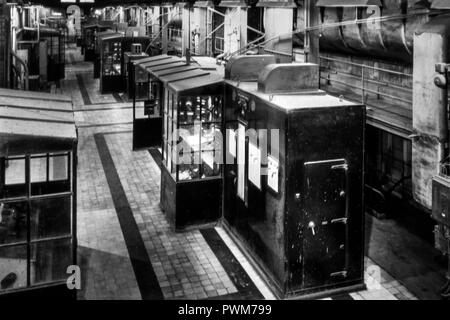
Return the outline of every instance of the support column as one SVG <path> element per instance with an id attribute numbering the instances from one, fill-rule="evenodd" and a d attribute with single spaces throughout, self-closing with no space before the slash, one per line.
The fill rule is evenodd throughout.
<path id="1" fill-rule="evenodd" d="M 287 63 L 292 62 L 292 42 L 293 20 L 293 8 L 278 8 L 266 7 L 264 14 L 264 27 L 266 39 L 270 39 L 279 35 L 281 35 L 280 40 L 270 41 L 264 46 L 264 48 L 267 54 L 274 54 L 280 63 Z"/>
<path id="2" fill-rule="evenodd" d="M 6 5 L 6 0 L 0 0 L 0 87 L 9 87 L 10 69 L 10 42 L 9 38 L 10 34 L 9 13 L 8 7 Z"/>
<path id="3" fill-rule="evenodd" d="M 224 36 L 224 52 L 227 54 L 232 53 L 243 47 L 247 44 L 247 7 L 228 7 L 225 13 Z"/>
<path id="4" fill-rule="evenodd" d="M 193 52 L 197 55 L 206 55 L 206 39 L 207 15 L 208 11 L 206 7 L 194 7 L 193 11 L 193 15 L 191 18 L 191 25 L 190 23 L 191 29 L 191 48 Z"/>
<path id="5" fill-rule="evenodd" d="M 432 208 L 432 179 L 439 171 L 439 164 L 443 157 L 446 139 L 448 131 L 446 108 L 446 95 L 445 90 L 438 87 L 434 84 L 434 79 L 437 74 L 435 70 L 436 63 L 449 63 L 450 22 L 445 19 L 436 19 L 426 24 L 418 31 L 414 37 L 413 97 L 413 123 L 412 150 L 412 185 L 414 199 L 427 208 Z"/>
<path id="6" fill-rule="evenodd" d="M 186 49 L 190 48 L 190 43 L 191 39 L 190 34 L 190 26 L 191 12 L 191 8 L 188 6 L 184 6 L 182 9 L 182 55 L 184 56 L 186 52 Z"/>
<path id="7" fill-rule="evenodd" d="M 161 26 L 161 45 L 163 55 L 168 53 L 168 26 L 167 24 L 169 20 L 169 15 L 170 15 L 168 7 L 162 7 L 160 28 Z"/>

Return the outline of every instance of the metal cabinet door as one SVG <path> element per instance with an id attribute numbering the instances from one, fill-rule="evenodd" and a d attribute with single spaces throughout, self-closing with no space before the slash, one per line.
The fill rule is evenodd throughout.
<path id="1" fill-rule="evenodd" d="M 347 239 L 348 199 L 348 165 L 344 159 L 336 159 L 314 162 L 308 162 L 304 164 L 304 193 L 303 201 L 304 215 L 303 269 L 303 284 L 305 288 L 325 285 L 335 282 L 345 280 L 347 265 L 346 243 Z"/>

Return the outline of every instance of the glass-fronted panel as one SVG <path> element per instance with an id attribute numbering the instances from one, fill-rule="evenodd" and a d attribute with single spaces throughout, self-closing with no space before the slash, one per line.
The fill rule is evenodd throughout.
<path id="1" fill-rule="evenodd" d="M 0 198 L 11 198 L 25 196 L 26 194 L 25 161 L 25 157 L 12 157 L 8 158 L 0 158 Z"/>
<path id="2" fill-rule="evenodd" d="M 70 158 L 68 154 L 49 154 L 34 156 L 30 156 L 30 163 L 31 195 L 40 195 L 58 193 L 70 191 L 70 179 L 69 174 Z"/>
<path id="3" fill-rule="evenodd" d="M 55 198 L 51 198 L 35 200 L 31 201 L 30 235 L 32 239 L 37 239 L 70 235 L 71 231 L 71 197 L 59 197 Z"/>
<path id="4" fill-rule="evenodd" d="M 17 246 L 1 247 L 0 245 L 0 277 L 1 283 L 0 288 L 0 292 L 3 291 L 13 289 L 23 288 L 27 286 L 27 245 L 15 245 Z"/>
<path id="5" fill-rule="evenodd" d="M 27 242 L 27 223 L 28 203 L 24 201 L 20 202 L 4 203 L 0 202 L 0 245 Z"/>
<path id="6" fill-rule="evenodd" d="M 121 69 L 121 64 L 122 50 L 120 41 L 108 41 L 104 40 L 102 44 L 102 63 L 103 67 L 102 74 L 105 76 L 113 76 L 122 74 Z"/>
<path id="7" fill-rule="evenodd" d="M 61 239 L 49 241 L 44 241 L 31 244 L 31 284 L 38 284 L 52 282 L 67 279 L 67 275 L 66 271 L 68 266 L 72 265 L 72 247 L 71 238 Z"/>
<path id="8" fill-rule="evenodd" d="M 69 265 L 73 264 L 72 227 L 73 203 L 71 165 L 71 153 L 60 153 L 56 154 L 38 154 L 18 157 L 0 158 L 0 291 L 32 286 L 39 283 L 52 282 L 67 278 L 66 270 Z"/>
<path id="9" fill-rule="evenodd" d="M 221 122 L 222 116 L 222 95 L 199 95 L 197 96 L 180 96 L 176 104 L 177 108 L 176 113 L 178 122 L 174 122 L 178 127 L 177 146 L 178 161 L 177 159 L 179 173 L 178 180 L 188 180 L 219 176 L 222 159 L 222 126 Z"/>

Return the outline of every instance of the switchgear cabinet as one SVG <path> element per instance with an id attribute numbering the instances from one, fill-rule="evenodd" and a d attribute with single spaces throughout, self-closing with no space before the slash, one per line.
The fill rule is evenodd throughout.
<path id="1" fill-rule="evenodd" d="M 225 226 L 260 270 L 279 297 L 312 297 L 344 290 L 360 289 L 364 286 L 363 267 L 364 224 L 363 197 L 363 170 L 365 107 L 327 94 L 319 89 L 318 66 L 313 64 L 269 64 L 258 62 L 262 70 L 257 73 L 258 59 L 268 60 L 268 57 L 252 57 L 232 57 L 226 68 L 225 93 L 225 127 L 226 131 L 224 181 L 224 214 Z M 256 76 L 252 80 L 249 74 L 241 76 L 241 70 L 246 71 L 245 64 L 251 65 Z M 239 59 L 250 60 L 239 64 Z"/>

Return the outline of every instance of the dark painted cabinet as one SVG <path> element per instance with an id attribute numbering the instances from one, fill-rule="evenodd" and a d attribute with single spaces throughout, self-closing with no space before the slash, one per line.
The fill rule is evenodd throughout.
<path id="1" fill-rule="evenodd" d="M 310 297 L 345 290 L 360 289 L 364 286 L 363 275 L 364 218 L 363 203 L 363 164 L 365 107 L 331 96 L 318 89 L 318 67 L 312 64 L 260 64 L 261 72 L 256 72 L 253 80 L 246 75 L 239 76 L 240 70 L 246 70 L 236 61 L 231 61 L 227 67 L 225 85 L 225 123 L 226 131 L 224 181 L 224 216 L 227 228 L 264 272 L 267 281 L 281 298 L 296 297 Z M 259 64 L 251 62 L 254 70 Z M 233 71 L 233 65 L 240 67 Z"/>

